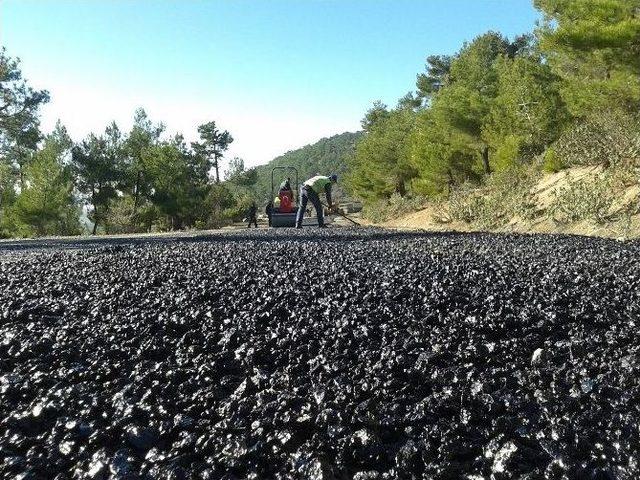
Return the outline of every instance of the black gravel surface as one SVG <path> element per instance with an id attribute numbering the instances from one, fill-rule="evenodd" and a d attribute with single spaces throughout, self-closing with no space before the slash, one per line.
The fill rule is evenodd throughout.
<path id="1" fill-rule="evenodd" d="M 640 479 L 640 244 L 566 236 L 392 233 L 375 230 L 304 230 L 256 231 L 180 239 L 122 240 L 118 244 L 70 242 L 0 245 L 0 478 L 177 479 L 487 479 Z"/>

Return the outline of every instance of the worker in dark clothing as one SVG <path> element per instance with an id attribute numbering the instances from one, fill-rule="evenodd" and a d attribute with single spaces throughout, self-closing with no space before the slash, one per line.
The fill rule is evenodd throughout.
<path id="1" fill-rule="evenodd" d="M 251 228 L 251 224 L 254 223 L 256 229 L 258 227 L 257 224 L 257 208 L 255 202 L 250 206 L 250 207 L 247 214 L 248 220 L 248 228 Z"/>
<path id="2" fill-rule="evenodd" d="M 302 222 L 304 214 L 308 201 L 311 201 L 316 211 L 318 222 L 318 226 L 321 228 L 325 227 L 322 206 L 320 199 L 320 194 L 325 193 L 330 212 L 334 208 L 332 203 L 331 192 L 332 185 L 337 182 L 337 175 L 334 174 L 330 176 L 323 176 L 319 175 L 311 178 L 303 183 L 300 189 L 299 204 L 296 220 L 296 228 L 302 228 Z"/>
<path id="3" fill-rule="evenodd" d="M 272 226 L 272 222 L 273 202 L 269 201 L 266 206 L 265 209 L 265 214 L 267 215 L 268 219 L 268 224 L 270 228 Z"/>

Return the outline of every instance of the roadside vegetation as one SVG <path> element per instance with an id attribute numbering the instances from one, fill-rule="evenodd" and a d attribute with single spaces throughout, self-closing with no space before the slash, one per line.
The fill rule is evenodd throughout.
<path id="1" fill-rule="evenodd" d="M 212 121 L 198 127 L 199 140 L 187 144 L 182 134 L 169 134 L 162 123 L 153 121 L 142 108 L 135 111 L 132 128 L 125 132 L 114 122 L 106 126 L 103 132 L 89 134 L 85 139 L 74 142 L 60 121 L 51 133 L 42 133 L 39 121 L 39 108 L 49 100 L 49 92 L 33 90 L 22 76 L 19 62 L 2 49 L 0 53 L 0 155 L 0 237 L 24 237 L 107 233 L 111 234 L 193 229 L 217 228 L 242 219 L 253 201 L 263 206 L 270 196 L 271 168 L 277 165 L 292 165 L 298 168 L 301 180 L 318 172 L 343 172 L 346 166 L 344 157 L 353 153 L 359 133 L 344 133 L 287 153 L 258 168 L 246 168 L 242 158 L 222 159 L 233 140 L 233 135 Z"/>
<path id="2" fill-rule="evenodd" d="M 534 32 L 510 38 L 492 30 L 464 44 L 456 54 L 428 56 L 425 71 L 417 75 L 416 88 L 402 97 L 394 108 L 376 101 L 362 119 L 362 132 L 341 134 L 287 153 L 260 167 L 248 169 L 240 157 L 222 161 L 233 136 L 214 121 L 198 126 L 199 140 L 188 144 L 180 134 L 169 134 L 162 123 L 151 120 L 143 109 L 136 110 L 132 129 L 124 131 L 113 123 L 75 143 L 60 122 L 49 134 L 40 131 L 39 108 L 49 100 L 49 92 L 32 90 L 21 74 L 19 62 L 2 49 L 0 60 L 0 237 L 136 232 L 219 227 L 241 219 L 253 201 L 263 208 L 271 193 L 271 167 L 281 165 L 297 166 L 301 179 L 319 173 L 338 172 L 346 194 L 364 202 L 363 216 L 378 224 L 424 207 L 436 208 L 438 223 L 462 222 L 475 228 L 500 229 L 516 221 L 548 221 L 561 225 L 584 221 L 603 224 L 611 221 L 629 225 L 639 210 L 637 195 L 640 169 L 640 0 L 534 0 L 534 4 L 544 17 Z M 587 177 L 567 175 L 567 181 L 540 200 L 535 186 L 547 176 L 583 167 L 595 167 Z"/>
<path id="3" fill-rule="evenodd" d="M 244 185 L 254 183 L 256 179 L 246 173 L 241 159 L 231 159 L 223 182 L 220 177 L 220 162 L 233 137 L 212 121 L 198 127 L 199 140 L 188 145 L 181 135 L 168 136 L 162 123 L 154 123 L 143 109 L 136 110 L 132 129 L 125 133 L 113 122 L 103 132 L 90 134 L 80 142 L 74 142 L 59 121 L 51 133 L 42 134 L 39 123 L 39 108 L 50 99 L 47 91 L 34 91 L 22 77 L 18 60 L 11 58 L 3 48 L 0 52 L 0 90 L 2 102 L 0 109 L 0 237 L 21 237 L 80 234 L 84 231 L 114 233 L 123 233 L 221 226 L 227 219 L 241 215 L 236 211 L 241 204 Z"/>
<path id="4" fill-rule="evenodd" d="M 497 32 L 488 32 L 463 45 L 455 55 L 428 56 L 425 71 L 417 76 L 417 89 L 401 98 L 393 109 L 377 101 L 362 119 L 364 134 L 349 165 L 349 182 L 353 192 L 365 201 L 364 215 L 378 223 L 424 206 L 440 207 L 440 222 L 461 221 L 482 229 L 497 229 L 516 219 L 548 218 L 559 224 L 586 220 L 602 223 L 637 213 L 638 201 L 629 201 L 620 209 L 614 205 L 630 187 L 637 186 L 640 176 L 640 15 L 640 0 L 535 0 L 544 20 L 534 32 L 509 39 Z M 534 187 L 542 176 L 585 165 L 599 167 L 594 176 L 572 181 L 553 191 L 543 207 L 536 205 Z"/>

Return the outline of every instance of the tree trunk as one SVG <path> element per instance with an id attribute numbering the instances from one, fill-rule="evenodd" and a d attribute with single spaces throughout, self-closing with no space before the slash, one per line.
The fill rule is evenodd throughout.
<path id="1" fill-rule="evenodd" d="M 406 194 L 406 190 L 404 182 L 401 180 L 399 180 L 396 185 L 396 192 L 402 197 L 404 197 Z"/>
<path id="2" fill-rule="evenodd" d="M 92 231 L 92 235 L 96 235 L 98 223 L 98 217 L 97 206 L 95 200 L 96 194 L 95 189 L 95 185 L 92 184 L 92 202 L 94 209 L 94 223 Z"/>
<path id="3" fill-rule="evenodd" d="M 20 188 L 23 189 L 25 188 L 25 172 L 26 164 L 28 163 L 27 161 L 23 159 L 24 160 L 19 160 L 17 161 L 18 165 L 18 172 L 19 176 Z"/>
<path id="4" fill-rule="evenodd" d="M 139 198 L 139 194 L 141 175 L 142 172 L 138 171 L 137 174 L 135 187 L 134 196 L 134 207 L 133 214 L 137 213 L 138 204 Z"/>
<path id="5" fill-rule="evenodd" d="M 482 157 L 484 170 L 485 174 L 490 174 L 491 170 L 489 162 L 489 147 L 485 146 L 482 153 Z"/>
<path id="6" fill-rule="evenodd" d="M 220 183 L 219 174 L 219 158 L 217 154 L 214 154 L 214 164 L 216 175 L 216 183 Z"/>

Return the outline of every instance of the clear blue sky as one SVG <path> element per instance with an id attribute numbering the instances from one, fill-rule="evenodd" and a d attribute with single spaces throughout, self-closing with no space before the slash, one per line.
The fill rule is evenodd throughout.
<path id="1" fill-rule="evenodd" d="M 0 0 L 0 43 L 6 46 L 10 55 L 22 58 L 24 74 L 34 86 L 50 90 L 53 102 L 43 111 L 43 126 L 48 129 L 59 117 L 77 139 L 92 130 L 100 130 L 113 118 L 128 129 L 135 107 L 144 106 L 154 120 L 163 120 L 171 131 L 179 130 L 192 139 L 197 124 L 213 119 L 237 137 L 230 153 L 244 157 L 249 164 L 263 163 L 279 153 L 342 131 L 359 129 L 359 119 L 375 99 L 391 104 L 415 86 L 415 75 L 423 70 L 425 57 L 431 54 L 449 54 L 458 50 L 464 41 L 493 28 L 509 36 L 531 31 L 538 16 L 530 0 L 186 0 L 178 1 L 122 0 Z"/>

